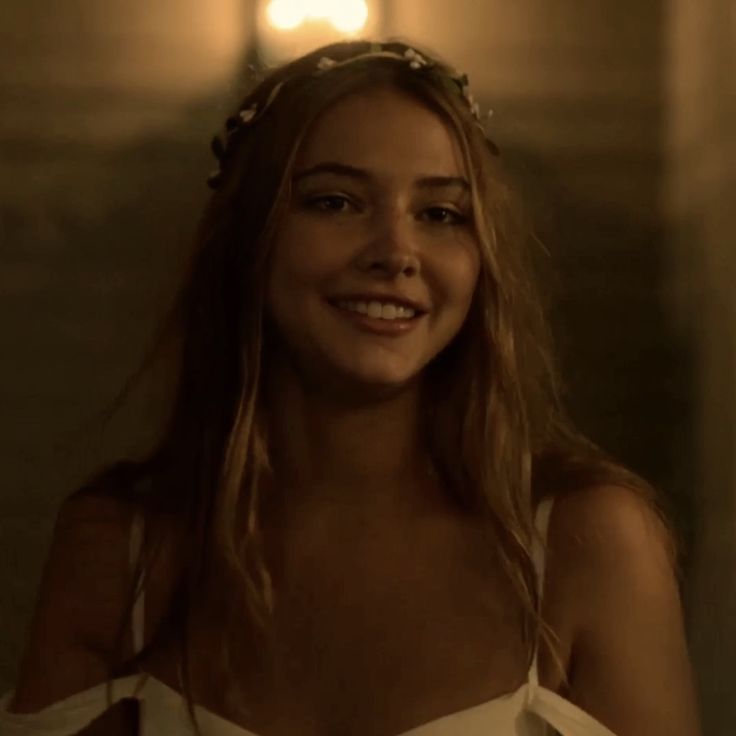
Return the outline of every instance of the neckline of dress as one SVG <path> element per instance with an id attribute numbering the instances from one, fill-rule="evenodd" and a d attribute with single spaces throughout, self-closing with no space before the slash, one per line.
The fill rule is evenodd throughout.
<path id="1" fill-rule="evenodd" d="M 422 730 L 438 724 L 443 721 L 463 716 L 472 712 L 483 711 L 502 702 L 507 703 L 515 699 L 529 687 L 528 679 L 514 690 L 499 695 L 487 701 L 452 712 L 418 725 L 393 736 L 419 736 Z M 249 730 L 195 702 L 194 709 L 220 724 L 224 724 L 232 732 L 232 736 L 264 736 Z M 184 702 L 184 695 L 152 674 L 145 672 L 146 680 L 154 682 L 169 696 L 182 703 Z M 231 736 L 229 733 L 222 736 Z"/>

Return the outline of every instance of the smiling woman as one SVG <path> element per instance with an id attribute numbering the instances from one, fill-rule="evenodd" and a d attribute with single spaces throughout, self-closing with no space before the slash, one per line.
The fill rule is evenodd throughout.
<path id="1" fill-rule="evenodd" d="M 559 401 L 551 343 L 529 264 L 526 233 L 464 75 L 401 43 L 353 42 L 323 47 L 269 73 L 249 94 L 213 146 L 219 162 L 188 277 L 168 324 L 182 336 L 181 371 L 168 428 L 148 457 L 105 468 L 68 501 L 59 524 L 22 673 L 0 725 L 24 734 L 56 717 L 60 726 L 42 733 L 65 736 L 86 725 L 114 701 L 137 698 L 144 735 L 329 736 L 471 736 L 476 733 L 527 736 L 698 736 L 699 726 L 679 600 L 677 540 L 654 488 L 576 432 Z M 63 652 L 70 665 L 54 670 L 50 652 Z M 106 677 L 115 691 L 105 700 Z"/>

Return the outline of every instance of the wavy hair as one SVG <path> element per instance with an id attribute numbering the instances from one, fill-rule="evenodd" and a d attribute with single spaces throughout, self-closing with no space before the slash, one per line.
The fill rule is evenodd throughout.
<path id="1" fill-rule="evenodd" d="M 177 378 L 171 408 L 160 440 L 144 457 L 103 467 L 74 495 L 103 494 L 122 499 L 148 518 L 164 518 L 179 538 L 180 573 L 166 615 L 141 652 L 126 660 L 120 655 L 144 573 L 153 567 L 162 539 L 146 539 L 135 568 L 129 599 L 113 651 L 107 652 L 111 677 L 137 666 L 147 654 L 170 638 L 179 644 L 187 710 L 199 735 L 189 676 L 189 623 L 194 604 L 206 594 L 216 600 L 223 617 L 217 660 L 227 674 L 232 674 L 228 633 L 248 620 L 253 631 L 253 656 L 272 635 L 273 594 L 258 515 L 265 478 L 271 473 L 267 429 L 268 410 L 262 391 L 263 354 L 268 336 L 264 328 L 264 295 L 272 235 L 288 199 L 293 160 L 312 121 L 340 98 L 375 85 L 390 85 L 421 101 L 450 125 L 461 147 L 471 184 L 473 213 L 481 262 L 478 282 L 466 322 L 453 340 L 426 368 L 432 399 L 424 398 L 426 442 L 445 489 L 464 508 L 480 516 L 523 612 L 523 638 L 530 665 L 538 636 L 544 637 L 568 686 L 552 629 L 541 619 L 532 551 L 535 509 L 543 498 L 610 483 L 630 488 L 649 504 L 667 531 L 670 560 L 678 575 L 679 541 L 661 493 L 582 435 L 565 412 L 552 338 L 537 277 L 539 247 L 497 155 L 474 120 L 466 100 L 446 80 L 453 70 L 440 61 L 432 72 L 420 73 L 397 60 L 368 57 L 315 76 L 318 61 L 325 56 L 340 62 L 370 50 L 369 41 L 332 43 L 271 71 L 248 92 L 239 109 L 271 101 L 259 120 L 232 135 L 222 162 L 220 182 L 206 206 L 197 231 L 185 279 L 140 368 L 130 378 L 112 406 L 113 412 L 171 337 L 177 337 Z M 234 680 L 225 686 L 234 707 L 238 708 Z M 394 41 L 383 46 L 403 55 L 408 46 Z"/>

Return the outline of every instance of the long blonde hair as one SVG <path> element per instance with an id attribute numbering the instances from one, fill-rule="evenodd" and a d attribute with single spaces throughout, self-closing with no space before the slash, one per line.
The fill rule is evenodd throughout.
<path id="1" fill-rule="evenodd" d="M 472 118 L 466 100 L 445 81 L 450 69 L 440 61 L 434 74 L 418 74 L 406 64 L 388 59 L 366 58 L 319 75 L 312 74 L 322 56 L 344 61 L 368 50 L 369 41 L 330 44 L 268 73 L 247 95 L 240 109 L 273 98 L 261 120 L 232 138 L 219 187 L 208 202 L 197 233 L 186 280 L 145 361 L 120 394 L 115 409 L 172 334 L 180 338 L 178 383 L 167 425 L 158 444 L 142 459 L 124 461 L 100 470 L 78 493 L 110 494 L 123 499 L 147 517 L 161 515 L 180 531 L 181 575 L 163 621 L 140 653 L 125 661 L 119 656 L 143 573 L 152 568 L 162 540 L 147 539 L 136 566 L 127 608 L 110 661 L 110 678 L 135 666 L 166 639 L 175 636 L 183 656 L 184 693 L 194 728 L 199 733 L 189 679 L 189 622 L 193 604 L 204 595 L 219 596 L 223 618 L 218 663 L 231 675 L 228 634 L 245 619 L 253 625 L 254 657 L 261 641 L 270 639 L 273 604 L 270 573 L 264 561 L 259 515 L 262 480 L 271 473 L 261 375 L 265 342 L 263 304 L 271 236 L 288 197 L 292 163 L 306 131 L 319 114 L 340 98 L 377 84 L 388 84 L 420 100 L 450 124 L 461 146 L 470 178 L 481 269 L 468 318 L 453 342 L 426 368 L 432 395 L 423 401 L 425 439 L 446 490 L 464 508 L 482 517 L 523 612 L 523 637 L 530 665 L 538 635 L 545 639 L 567 684 L 552 630 L 540 617 L 536 575 L 531 555 L 535 510 L 543 498 L 603 484 L 627 486 L 648 502 L 668 532 L 670 561 L 678 573 L 679 542 L 665 509 L 666 499 L 641 477 L 622 466 L 577 431 L 563 409 L 552 341 L 535 275 L 538 246 L 489 143 Z M 227 682 L 233 704 L 238 702 L 234 680 Z M 406 46 L 383 44 L 402 54 Z"/>

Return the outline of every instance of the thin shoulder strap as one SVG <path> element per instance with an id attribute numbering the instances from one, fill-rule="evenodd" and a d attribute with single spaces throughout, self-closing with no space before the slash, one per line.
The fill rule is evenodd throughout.
<path id="1" fill-rule="evenodd" d="M 144 587 L 143 580 L 134 603 L 132 615 L 132 628 L 134 652 L 136 654 L 143 648 L 144 638 Z M 136 512 L 133 519 L 130 538 L 130 568 L 134 573 L 136 563 L 141 550 L 143 540 L 144 528 L 144 518 L 142 514 Z"/>
<path id="2" fill-rule="evenodd" d="M 544 587 L 545 561 L 545 551 L 541 541 L 546 545 L 549 520 L 554 502 L 554 496 L 548 496 L 538 505 L 535 521 L 535 526 L 542 540 L 534 537 L 532 543 L 532 556 L 537 578 L 537 590 L 539 605 L 538 612 L 541 612 L 541 605 Z M 533 699 L 538 685 L 538 666 L 539 638 L 536 639 L 533 660 L 528 674 L 529 688 L 528 696 Z"/>

